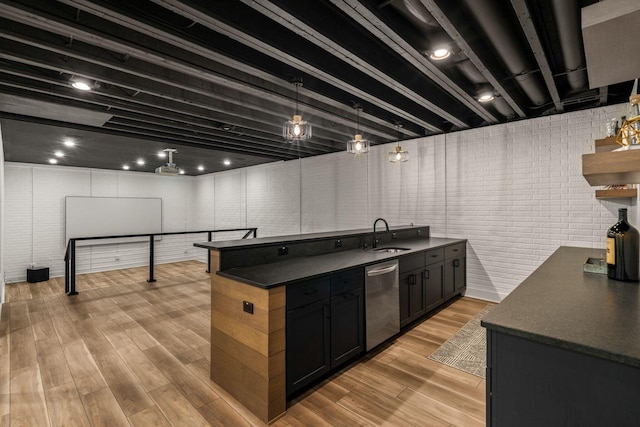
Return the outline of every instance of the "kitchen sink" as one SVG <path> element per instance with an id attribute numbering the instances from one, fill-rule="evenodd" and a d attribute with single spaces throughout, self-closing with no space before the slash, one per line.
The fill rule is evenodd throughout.
<path id="1" fill-rule="evenodd" d="M 381 252 L 390 253 L 395 253 L 402 252 L 410 250 L 410 248 L 396 247 L 382 247 L 378 248 L 374 248 L 368 249 L 368 251 L 373 252 L 377 252 L 377 253 Z"/>

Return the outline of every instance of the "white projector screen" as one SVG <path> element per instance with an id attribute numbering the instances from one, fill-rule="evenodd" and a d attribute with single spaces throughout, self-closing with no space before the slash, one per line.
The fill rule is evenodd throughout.
<path id="1" fill-rule="evenodd" d="M 66 237 L 65 244 L 71 238 L 108 236 L 153 233 L 162 233 L 162 198 L 87 197 L 66 196 L 65 201 L 65 233 Z M 95 240 L 77 241 L 78 246 L 146 241 L 147 237 L 132 238 L 104 239 Z"/>

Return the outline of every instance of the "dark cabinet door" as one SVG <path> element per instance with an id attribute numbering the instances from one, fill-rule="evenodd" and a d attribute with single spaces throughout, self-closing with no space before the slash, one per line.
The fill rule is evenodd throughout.
<path id="1" fill-rule="evenodd" d="M 466 257 L 459 257 L 454 259 L 454 287 L 456 292 L 462 290 L 466 285 Z"/>
<path id="2" fill-rule="evenodd" d="M 415 279 L 415 273 L 411 272 L 407 272 L 399 275 L 399 292 L 400 314 L 400 326 L 402 327 L 411 322 L 411 294 L 410 289 L 411 285 L 410 282 Z M 409 276 L 413 276 L 412 280 Z"/>
<path id="3" fill-rule="evenodd" d="M 445 296 L 443 276 L 444 262 L 440 262 L 427 266 L 423 273 L 423 279 L 425 286 L 425 300 L 426 312 L 440 305 L 444 300 Z"/>
<path id="4" fill-rule="evenodd" d="M 449 297 L 463 289 L 466 285 L 466 257 L 462 256 L 460 257 L 453 258 L 445 260 L 444 279 L 445 297 Z"/>
<path id="5" fill-rule="evenodd" d="M 403 273 L 399 277 L 400 295 L 400 326 L 404 327 L 419 317 L 426 313 L 425 298 L 425 285 L 422 279 L 422 274 L 423 268 L 418 269 Z"/>
<path id="6" fill-rule="evenodd" d="M 447 259 L 444 264 L 444 291 L 445 297 L 448 297 L 455 293 L 455 284 L 454 259 Z"/>
<path id="7" fill-rule="evenodd" d="M 330 344 L 330 300 L 327 299 L 287 312 L 286 327 L 286 359 L 287 397 L 329 371 L 331 363 Z"/>
<path id="8" fill-rule="evenodd" d="M 364 300 L 362 288 L 357 288 L 331 298 L 331 367 L 332 369 L 346 362 L 363 351 L 364 347 Z"/>

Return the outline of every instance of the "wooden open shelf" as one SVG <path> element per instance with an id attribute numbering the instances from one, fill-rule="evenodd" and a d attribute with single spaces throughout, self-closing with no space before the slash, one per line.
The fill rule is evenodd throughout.
<path id="1" fill-rule="evenodd" d="M 596 190 L 596 199 L 605 199 L 626 198 L 637 198 L 637 188 L 632 189 L 612 189 Z"/>
<path id="2" fill-rule="evenodd" d="M 626 151 L 603 152 L 582 155 L 582 174 L 591 186 L 606 185 L 612 185 L 636 183 L 640 183 L 640 150 L 624 150 Z"/>
<path id="3" fill-rule="evenodd" d="M 608 152 L 621 147 L 616 141 L 616 136 L 612 136 L 601 139 L 595 140 L 595 149 L 596 153 L 603 152 Z"/>

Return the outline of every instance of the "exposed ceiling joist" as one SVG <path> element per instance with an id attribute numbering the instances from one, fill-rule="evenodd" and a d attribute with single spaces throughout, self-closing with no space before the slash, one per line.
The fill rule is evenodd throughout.
<path id="1" fill-rule="evenodd" d="M 425 106 L 435 113 L 447 120 L 459 128 L 468 128 L 467 123 L 436 105 L 413 91 L 402 83 L 394 79 L 345 48 L 333 41 L 299 19 L 285 11 L 269 1 L 261 0 L 240 0 L 245 4 L 253 8 L 313 43 L 342 60 L 367 73 L 383 84 L 419 104 Z"/>
<path id="2" fill-rule="evenodd" d="M 543 48 L 539 38 L 526 2 L 526 0 L 511 0 L 512 5 L 529 44 L 533 53 L 557 112 L 563 112 L 564 108 L 560 98 L 554 78 Z"/>
<path id="3" fill-rule="evenodd" d="M 520 107 L 506 89 L 488 69 L 480 57 L 471 47 L 460 32 L 437 4 L 435 0 L 419 0 L 421 2 L 439 23 L 439 24 L 457 44 L 469 59 L 476 67 L 500 95 L 520 117 L 526 117 L 524 110 Z"/>
<path id="4" fill-rule="evenodd" d="M 281 92 L 290 94 L 288 98 L 290 103 L 292 95 L 292 87 L 291 82 L 272 75 L 256 67 L 246 64 L 231 57 L 223 55 L 192 41 L 185 39 L 184 34 L 178 35 L 157 27 L 146 22 L 142 22 L 139 17 L 135 18 L 111 8 L 93 2 L 82 0 L 59 0 L 62 2 L 105 19 L 109 21 L 157 39 L 162 40 L 176 47 L 203 57 L 220 64 L 224 64 L 227 70 L 221 70 L 221 74 L 226 74 L 242 72 L 270 83 L 279 88 Z M 300 94 L 314 102 L 306 106 L 313 109 L 317 105 L 325 105 L 322 111 L 331 112 L 331 116 L 319 114 L 315 110 L 313 114 L 338 123 L 344 121 L 345 125 L 353 122 L 353 112 L 350 106 L 337 103 L 333 100 L 320 94 L 305 90 L 304 85 L 300 90 Z M 395 137 L 396 133 L 392 123 L 383 121 L 378 118 L 363 111 L 361 115 L 363 130 L 374 135 L 387 139 Z M 371 122 L 389 129 L 388 133 L 377 131 L 368 127 L 367 122 Z M 402 134 L 410 137 L 421 136 L 407 129 L 401 129 Z"/>
<path id="5" fill-rule="evenodd" d="M 176 0 L 151 0 L 156 3 L 196 22 L 214 31 L 221 33 L 258 51 L 281 61 L 292 65 L 304 72 L 315 76 L 341 89 L 357 96 L 362 100 L 384 109 L 423 127 L 429 131 L 439 133 L 443 131 L 435 125 L 405 111 L 400 107 L 372 95 L 363 90 L 344 81 L 339 78 L 300 60 L 294 56 L 281 51 L 258 39 L 218 20 L 202 11 Z"/>
<path id="6" fill-rule="evenodd" d="M 383 21 L 378 18 L 363 5 L 356 0 L 329 0 L 333 4 L 353 19 L 357 21 L 362 21 L 367 22 L 366 29 L 396 52 L 401 55 L 415 67 L 419 71 L 439 85 L 453 96 L 463 100 L 469 108 L 489 123 L 493 123 L 498 122 L 496 118 L 484 108 L 471 96 L 436 67 L 421 53 L 414 48 L 401 37 L 389 28 Z M 467 127 L 465 124 L 462 128 Z"/>

